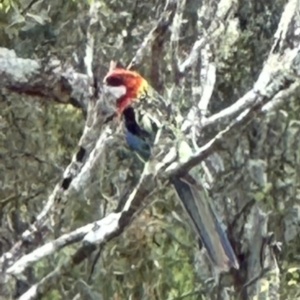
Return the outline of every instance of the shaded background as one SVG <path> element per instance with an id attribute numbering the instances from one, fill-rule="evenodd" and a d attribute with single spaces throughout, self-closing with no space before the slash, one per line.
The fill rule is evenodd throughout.
<path id="1" fill-rule="evenodd" d="M 118 239 L 113 240 L 106 246 L 96 267 L 92 282 L 86 284 L 93 257 L 72 270 L 43 299 L 73 299 L 79 292 L 83 299 L 218 299 L 225 299 L 206 281 L 195 237 L 177 200 L 161 194 L 154 203 L 143 212 Z M 218 153 L 223 160 L 224 170 L 216 175 L 213 188 L 210 192 L 218 204 L 228 198 L 233 199 L 236 213 L 249 201 L 254 200 L 266 212 L 271 212 L 268 227 L 283 244 L 278 257 L 280 275 L 280 295 L 273 299 L 296 299 L 299 295 L 299 204 L 299 92 L 267 118 L 258 117 L 223 143 Z M 0 254 L 9 250 L 40 211 L 68 163 L 80 138 L 84 124 L 84 117 L 80 109 L 69 103 L 60 103 L 55 99 L 24 95 L 2 89 L 0 96 Z M 3 1 L 0 5 L 0 46 L 15 50 L 18 57 L 45 60 L 55 57 L 61 61 L 72 65 L 77 72 L 86 72 L 83 60 L 87 37 L 89 3 L 84 1 L 23 1 Z M 252 87 L 258 76 L 268 55 L 285 2 L 281 0 L 270 1 L 242 0 L 234 3 L 226 21 L 220 20 L 217 26 L 226 26 L 225 33 L 218 41 L 212 39 L 211 47 L 217 70 L 216 86 L 209 107 L 209 113 L 213 114 L 233 103 Z M 99 23 L 92 25 L 95 38 L 94 66 L 101 76 L 105 75 L 110 59 L 118 59 L 125 64 L 129 63 L 145 37 L 160 17 L 165 4 L 160 1 L 100 1 Z M 149 48 L 138 69 L 160 93 L 165 94 L 175 81 L 178 85 L 178 106 L 182 113 L 190 109 L 192 88 L 199 80 L 200 63 L 196 63 L 183 78 L 178 79 L 173 69 L 170 36 L 169 31 L 163 40 Z M 188 54 L 194 42 L 211 25 L 210 12 L 216 8 L 217 2 L 187 0 L 183 10 L 183 23 L 179 40 L 178 55 L 183 60 Z M 105 203 L 99 197 L 99 183 L 101 174 L 95 173 L 88 189 L 74 197 L 73 211 L 64 222 L 64 233 L 104 216 L 115 204 Z M 7 285 L 0 290 L 0 297 L 4 299 L 21 294 L 23 289 L 39 280 L 74 252 L 75 245 L 63 249 L 54 255 L 41 260 L 24 272 L 24 286 Z M 222 124 L 206 131 L 202 141 L 207 140 L 223 128 Z M 40 237 L 25 250 L 30 251 L 54 236 Z M 220 213 L 230 227 L 234 219 L 234 214 L 222 210 Z M 241 290 L 244 275 L 240 274 L 241 282 L 225 282 L 223 286 L 233 286 Z M 246 263 L 247 251 L 238 253 L 240 261 Z M 201 5 L 208 7 L 205 15 L 199 16 Z M 233 248 L 241 249 L 238 243 Z"/>

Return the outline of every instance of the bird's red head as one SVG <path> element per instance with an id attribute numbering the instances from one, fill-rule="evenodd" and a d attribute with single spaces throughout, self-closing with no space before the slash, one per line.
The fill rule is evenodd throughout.
<path id="1" fill-rule="evenodd" d="M 135 100 L 139 99 L 143 93 L 144 94 L 148 87 L 148 83 L 141 75 L 136 72 L 120 68 L 111 69 L 105 77 L 103 81 L 105 90 L 107 92 L 114 96 L 116 100 L 116 104 L 118 113 L 121 114 L 125 108 L 129 105 Z"/>

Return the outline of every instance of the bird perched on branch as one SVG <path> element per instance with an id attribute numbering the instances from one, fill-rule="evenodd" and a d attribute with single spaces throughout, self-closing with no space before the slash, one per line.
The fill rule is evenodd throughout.
<path id="1" fill-rule="evenodd" d="M 139 73 L 122 68 L 116 67 L 115 63 L 111 63 L 110 70 L 104 79 L 104 88 L 107 93 L 114 96 L 116 103 L 116 109 L 118 117 L 122 122 L 124 130 L 125 139 L 130 148 L 145 162 L 152 158 L 162 158 L 169 151 L 170 147 L 177 143 L 179 139 L 184 138 L 177 126 L 174 115 L 163 98 L 156 93 Z M 194 228 L 200 239 L 206 249 L 211 262 L 221 271 L 227 271 L 230 267 L 239 268 L 236 257 L 228 238 L 220 223 L 204 187 L 195 175 L 195 178 L 189 173 L 173 176 L 170 180 L 179 198 L 181 203 L 188 215 Z M 155 153 L 152 152 L 155 147 Z"/>

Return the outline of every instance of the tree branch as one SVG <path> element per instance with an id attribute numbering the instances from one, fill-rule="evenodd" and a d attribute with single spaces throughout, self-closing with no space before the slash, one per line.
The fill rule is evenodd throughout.
<path id="1" fill-rule="evenodd" d="M 87 100 L 91 95 L 91 88 L 88 83 L 87 75 L 76 73 L 72 66 L 63 66 L 61 62 L 55 58 L 51 58 L 47 61 L 24 59 L 17 57 L 14 51 L 4 48 L 0 48 L 0 78 L 1 76 L 0 88 L 5 88 L 12 92 L 25 94 L 31 96 L 37 96 L 56 101 L 60 103 L 69 103 L 77 107 L 84 109 L 87 107 Z"/>
<path id="2" fill-rule="evenodd" d="M 164 160 L 158 163 L 151 161 L 146 164 L 139 183 L 129 197 L 122 211 L 118 213 L 113 213 L 94 223 L 93 228 L 89 227 L 90 231 L 85 235 L 82 246 L 73 257 L 26 292 L 20 299 L 37 299 L 42 289 L 50 286 L 59 279 L 61 274 L 65 272 L 74 264 L 79 262 L 95 249 L 95 244 L 103 245 L 113 238 L 121 234 L 130 223 L 134 217 L 144 207 L 145 199 L 155 191 L 158 184 L 160 188 L 168 183 L 168 178 L 175 173 L 184 172 L 202 161 L 208 154 L 212 153 L 217 143 L 233 130 L 235 126 L 247 121 L 257 113 L 267 113 L 271 110 L 277 108 L 277 104 L 299 87 L 299 77 L 300 71 L 299 67 L 300 45 L 295 43 L 294 48 L 287 48 L 285 43 L 277 40 L 273 46 L 268 59 L 254 87 L 234 104 L 222 111 L 208 118 L 201 121 L 201 130 L 208 125 L 214 125 L 226 118 L 236 117 L 228 126 L 205 145 L 199 149 L 184 162 L 176 162 L 176 147 L 171 148 Z M 85 147 L 91 149 L 82 155 L 81 151 L 77 153 L 74 162 L 78 162 L 78 158 L 87 163 L 98 139 L 96 129 L 104 125 L 99 125 L 100 116 L 96 114 L 95 103 L 91 102 L 89 115 L 94 117 L 88 118 L 83 135 L 87 135 L 83 142 Z M 11 265 L 10 272 L 16 272 L 36 261 L 40 258 L 35 251 L 27 255 L 27 260 L 15 261 L 15 267 Z M 33 63 L 21 77 L 21 83 L 29 77 L 36 80 L 36 72 L 41 67 L 39 63 Z M 58 239 L 61 243 L 55 244 L 57 249 L 67 241 L 63 236 Z M 54 200 L 61 187 L 59 184 L 51 196 Z M 296 1 L 290 0 L 288 5 L 296 11 Z M 83 170 L 83 164 L 73 175 L 72 180 Z M 53 253 L 48 243 L 48 248 L 43 248 L 46 255 Z M 6 66 L 4 76 L 13 76 Z M 9 82 L 4 80 L 1 84 L 9 89 Z M 282 40 L 286 38 L 284 29 L 280 36 Z M 289 17 L 288 27 L 294 15 Z M 276 50 L 279 44 L 280 55 Z M 88 133 L 95 134 L 91 139 Z M 23 64 L 29 63 L 25 61 L 17 62 Z M 13 79 L 17 85 L 17 77 Z M 0 57 L 0 71 L 2 62 Z M 68 170 L 67 174 L 73 173 Z M 19 60 L 14 57 L 15 62 Z"/>
<path id="3" fill-rule="evenodd" d="M 101 131 L 104 124 L 114 111 L 109 105 L 110 101 L 107 99 L 102 98 L 99 100 L 91 99 L 89 103 L 88 114 L 82 136 L 80 139 L 77 153 L 75 153 L 71 162 L 64 172 L 62 181 L 58 183 L 49 197 L 40 214 L 36 217 L 36 221 L 22 235 L 22 239 L 15 244 L 10 250 L 2 255 L 0 259 L 0 265 L 2 270 L 6 269 L 19 259 L 22 254 L 22 248 L 26 243 L 31 242 L 34 238 L 44 228 L 47 222 L 47 218 L 51 209 L 55 212 L 56 216 L 62 214 L 67 201 L 72 194 L 72 192 L 78 191 L 87 182 L 91 175 L 90 169 L 95 165 L 95 157 L 98 158 L 98 152 L 101 152 L 103 145 L 107 140 L 109 132 L 106 130 Z M 75 177 L 79 180 L 74 181 Z M 56 226 L 58 226 L 56 221 Z"/>
<path id="4" fill-rule="evenodd" d="M 140 64 L 145 55 L 146 52 L 149 48 L 149 46 L 159 39 L 161 39 L 166 33 L 174 17 L 177 5 L 177 1 L 175 0 L 167 0 L 166 3 L 164 10 L 161 15 L 161 16 L 158 21 L 154 28 L 150 31 L 137 51 L 135 55 L 128 66 L 127 69 L 129 69 Z"/>

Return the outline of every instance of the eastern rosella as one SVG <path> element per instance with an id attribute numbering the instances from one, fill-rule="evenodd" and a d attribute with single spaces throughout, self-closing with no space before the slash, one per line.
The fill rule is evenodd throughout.
<path id="1" fill-rule="evenodd" d="M 143 161 L 147 161 L 150 157 L 153 143 L 156 142 L 158 131 L 162 132 L 157 143 L 162 143 L 163 148 L 166 148 L 166 143 L 175 138 L 176 123 L 170 112 L 169 107 L 160 96 L 153 97 L 154 93 L 148 83 L 141 75 L 136 72 L 120 68 L 112 68 L 104 79 L 104 87 L 107 93 L 115 96 L 117 113 L 122 120 L 123 124 L 126 142 L 138 155 Z M 190 219 L 195 230 L 204 246 L 213 265 L 222 271 L 227 271 L 230 267 L 239 268 L 238 262 L 234 252 L 226 234 L 223 229 L 204 189 L 190 174 L 185 174 L 169 179 Z"/>

